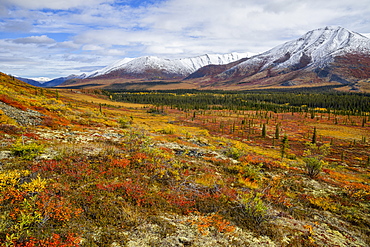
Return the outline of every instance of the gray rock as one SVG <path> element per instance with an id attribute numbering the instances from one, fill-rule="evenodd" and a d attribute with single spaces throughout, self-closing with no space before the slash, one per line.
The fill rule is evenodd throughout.
<path id="1" fill-rule="evenodd" d="M 12 106 L 6 104 L 2 102 L 0 102 L 0 108 L 4 113 L 4 114 L 13 119 L 19 124 L 24 126 L 31 125 L 35 126 L 40 124 L 42 122 L 42 118 L 41 117 L 45 115 L 33 110 L 29 110 L 25 111 Z"/>

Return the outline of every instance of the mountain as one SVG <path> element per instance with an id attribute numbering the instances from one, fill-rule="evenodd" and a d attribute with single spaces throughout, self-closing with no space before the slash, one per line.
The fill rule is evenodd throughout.
<path id="1" fill-rule="evenodd" d="M 79 75 L 73 75 L 75 74 L 65 77 L 61 77 L 53 79 L 41 77 L 42 78 L 29 78 L 15 77 L 18 79 L 31 85 L 39 87 L 54 87 L 59 85 L 65 82 L 66 81 L 74 79 L 82 79 L 86 77 L 86 75 L 85 74 Z"/>
<path id="2" fill-rule="evenodd" d="M 16 79 L 17 79 L 24 82 L 29 84 L 33 86 L 42 87 L 43 85 L 43 84 L 36 80 L 28 78 L 16 77 Z"/>
<path id="3" fill-rule="evenodd" d="M 244 62 L 244 61 L 248 60 L 247 56 L 246 58 L 243 58 L 234 62 L 222 65 L 215 65 L 213 64 L 202 67 L 196 71 L 185 78 L 185 80 L 199 78 L 203 77 L 208 76 L 216 75 L 223 72 L 224 71 L 233 67 L 240 63 Z"/>
<path id="4" fill-rule="evenodd" d="M 73 74 L 66 77 L 62 77 L 56 78 L 42 84 L 42 87 L 54 87 L 59 85 L 65 82 L 66 81 L 74 79 L 80 79 L 85 78 L 85 74 L 79 75 L 75 75 Z"/>
<path id="5" fill-rule="evenodd" d="M 148 56 L 136 58 L 126 58 L 118 61 L 100 70 L 89 73 L 86 78 L 91 78 L 98 77 L 102 78 L 119 77 L 134 78 L 161 79 L 165 78 L 168 79 L 182 79 L 198 69 L 211 64 L 219 65 L 228 64 L 248 56 L 248 53 L 232 53 L 228 54 L 207 54 L 197 57 L 177 59 L 166 59 L 153 56 Z"/>
<path id="6" fill-rule="evenodd" d="M 223 82 L 230 82 L 237 83 L 239 87 L 258 86 L 289 86 L 317 82 L 337 82 L 345 84 L 350 84 L 362 79 L 370 77 L 370 67 L 368 66 L 370 59 L 370 39 L 357 33 L 345 29 L 341 27 L 326 27 L 320 29 L 312 30 L 296 40 L 287 42 L 261 54 L 255 56 L 207 79 L 218 83 Z M 361 76 L 357 77 L 360 72 Z"/>
<path id="7" fill-rule="evenodd" d="M 46 77 L 38 77 L 36 78 L 28 78 L 39 82 L 42 84 L 51 80 L 53 79 Z"/>

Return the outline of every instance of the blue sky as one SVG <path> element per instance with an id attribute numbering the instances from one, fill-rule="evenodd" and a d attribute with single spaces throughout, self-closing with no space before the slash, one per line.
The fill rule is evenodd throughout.
<path id="1" fill-rule="evenodd" d="M 0 0 L 0 72 L 29 78 L 42 77 L 52 78 L 85 72 L 105 66 L 119 59 L 150 55 L 168 58 L 192 57 L 208 53 L 220 53 L 241 52 L 260 53 L 284 42 L 297 38 L 310 30 L 330 25 L 341 26 L 368 36 L 370 32 L 370 5 L 368 0 L 325 0 L 276 0 L 272 1 L 256 0 L 102 0 Z"/>

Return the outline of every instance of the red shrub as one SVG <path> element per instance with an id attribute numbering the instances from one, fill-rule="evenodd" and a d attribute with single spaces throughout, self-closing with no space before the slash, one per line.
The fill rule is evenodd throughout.
<path id="1" fill-rule="evenodd" d="M 19 109 L 26 111 L 27 109 L 28 108 L 24 106 L 18 102 L 11 99 L 8 96 L 4 95 L 0 95 L 0 101 L 4 102 L 4 103 Z"/>
<path id="2" fill-rule="evenodd" d="M 16 134 L 20 134 L 22 131 L 21 129 L 13 125 L 5 124 L 0 124 L 0 131 L 4 132 L 4 133 L 12 135 Z"/>

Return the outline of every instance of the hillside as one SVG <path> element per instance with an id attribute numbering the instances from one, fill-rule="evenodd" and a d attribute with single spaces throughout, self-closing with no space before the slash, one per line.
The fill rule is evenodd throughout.
<path id="1" fill-rule="evenodd" d="M 221 92 L 208 93 L 195 91 L 162 93 L 120 93 L 81 89 L 46 89 L 34 87 L 1 73 L 0 82 L 0 246 L 252 246 L 370 246 L 370 240 L 370 157 L 370 121 L 368 107 L 369 95 L 335 94 L 322 95 L 313 93 L 292 95 L 288 94 L 241 94 Z M 312 107 L 303 101 L 329 104 L 328 108 Z"/>

